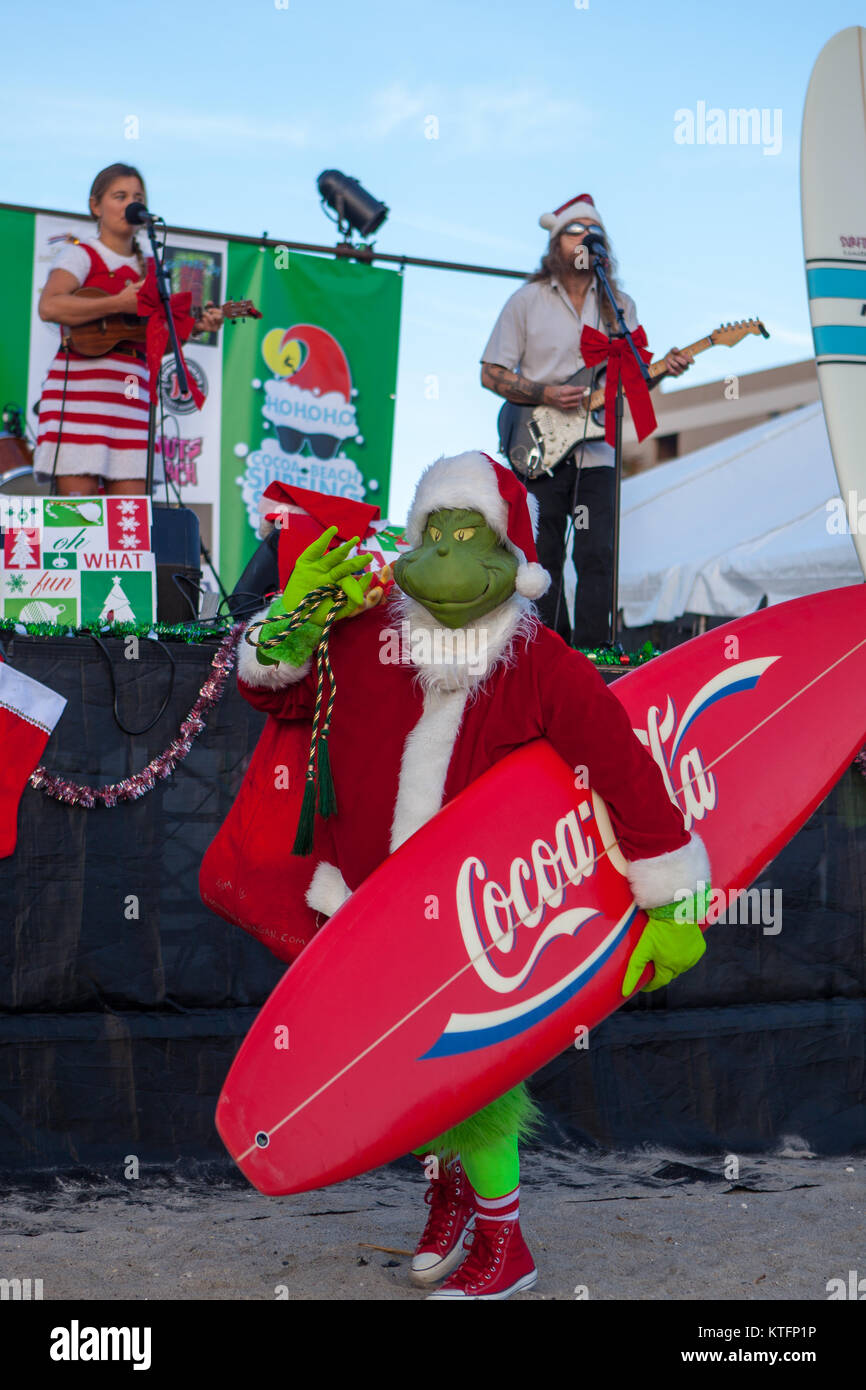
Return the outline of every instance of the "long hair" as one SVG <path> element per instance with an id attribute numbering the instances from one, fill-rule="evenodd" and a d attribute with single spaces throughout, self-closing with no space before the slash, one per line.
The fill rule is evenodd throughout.
<path id="1" fill-rule="evenodd" d="M 146 187 L 143 178 L 138 169 L 133 166 L 118 162 L 104 168 L 95 176 L 90 191 L 88 201 L 88 209 L 92 212 L 90 205 L 91 201 L 99 202 L 114 181 L 121 178 L 136 178 L 140 181 L 146 197 Z M 142 277 L 146 274 L 146 258 L 137 240 L 137 233 L 133 232 L 132 250 L 138 262 Z"/>
<path id="2" fill-rule="evenodd" d="M 542 258 L 538 269 L 528 278 L 527 283 L 550 281 L 553 276 L 561 273 L 567 266 L 561 253 L 561 232 L 553 240 Z M 604 247 L 608 257 L 606 271 L 615 297 L 623 308 L 623 291 L 618 281 L 618 266 L 607 233 L 603 230 Z M 603 293 L 600 297 L 601 320 L 609 334 L 618 331 L 615 316 L 606 296 Z"/>

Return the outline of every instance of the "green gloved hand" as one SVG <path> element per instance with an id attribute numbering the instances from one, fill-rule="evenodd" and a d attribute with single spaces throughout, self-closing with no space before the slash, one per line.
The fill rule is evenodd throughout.
<path id="1" fill-rule="evenodd" d="M 649 992 L 664 987 L 676 977 L 694 966 L 706 951 L 706 941 L 696 918 L 705 918 L 711 889 L 708 884 L 698 895 L 692 895 L 692 902 L 678 902 L 647 910 L 648 921 L 629 960 L 622 987 L 624 998 L 633 992 L 647 964 L 652 962 L 655 973 L 650 982 L 644 986 L 642 992 Z"/>
<path id="2" fill-rule="evenodd" d="M 347 560 L 349 552 L 360 540 L 357 536 L 330 551 L 326 549 L 337 532 L 337 527 L 333 525 L 299 555 L 280 601 L 284 610 L 291 614 L 310 592 L 324 585 L 339 584 L 350 601 L 340 610 L 337 620 L 349 616 L 363 605 L 366 590 L 372 582 L 372 574 L 356 580 L 353 575 L 363 570 L 373 557 L 366 553 Z M 325 599 L 310 616 L 310 620 L 323 628 L 329 612 L 335 605 L 336 599 Z"/>
<path id="3" fill-rule="evenodd" d="M 350 601 L 339 610 L 336 621 L 349 616 L 363 606 L 365 593 L 373 580 L 372 574 L 355 579 L 353 573 L 364 568 L 372 558 L 369 554 L 347 559 L 348 552 L 358 541 L 358 536 L 325 554 L 327 547 L 337 532 L 337 526 L 332 526 L 300 554 L 282 595 L 274 599 L 268 610 L 268 617 L 277 620 L 265 624 L 260 631 L 259 640 L 266 641 L 285 631 L 288 616 L 294 612 L 309 592 L 324 585 L 338 583 Z M 286 634 L 285 642 L 266 651 L 256 650 L 259 664 L 276 664 L 281 661 L 301 667 L 318 645 L 329 613 L 336 603 L 336 598 L 321 602 L 302 626 Z"/>

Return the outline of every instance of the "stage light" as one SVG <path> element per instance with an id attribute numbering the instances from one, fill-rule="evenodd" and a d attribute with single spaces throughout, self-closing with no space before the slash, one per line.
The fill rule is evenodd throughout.
<path id="1" fill-rule="evenodd" d="M 369 236 L 383 224 L 389 213 L 389 208 L 366 191 L 358 180 L 332 169 L 321 173 L 316 181 L 325 213 L 337 223 L 344 235 L 354 229 L 363 237 Z M 332 208 L 336 216 L 332 217 L 327 208 Z"/>

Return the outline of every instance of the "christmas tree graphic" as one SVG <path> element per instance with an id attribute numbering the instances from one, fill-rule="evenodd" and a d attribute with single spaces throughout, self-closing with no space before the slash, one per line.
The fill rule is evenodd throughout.
<path id="1" fill-rule="evenodd" d="M 119 575 L 113 578 L 112 586 L 104 602 L 99 618 L 99 622 L 136 622 L 136 616 L 132 606 L 122 587 Z"/>
<path id="2" fill-rule="evenodd" d="M 36 562 L 36 558 L 32 552 L 38 548 L 38 543 L 31 539 L 26 530 L 18 530 L 12 543 L 10 558 L 8 562 L 9 567 L 22 568 L 32 567 Z"/>

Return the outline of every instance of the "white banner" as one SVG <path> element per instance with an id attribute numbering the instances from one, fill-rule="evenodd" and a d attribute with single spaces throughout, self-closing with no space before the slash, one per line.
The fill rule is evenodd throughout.
<path id="1" fill-rule="evenodd" d="M 190 397 L 179 396 L 173 354 L 164 358 L 160 374 L 161 416 L 158 407 L 154 500 L 166 501 L 165 474 L 178 490 L 184 504 L 196 506 L 202 525 L 202 532 L 215 561 L 219 565 L 220 449 L 222 369 L 221 335 L 212 335 L 184 346 L 184 358 L 206 398 L 202 411 L 197 411 Z M 95 236 L 95 223 L 88 219 L 39 213 L 35 218 L 34 263 L 28 389 L 28 411 L 39 403 L 44 379 L 60 344 L 59 326 L 43 322 L 38 315 L 38 301 L 61 242 L 50 239 L 70 235 L 86 240 Z M 166 253 L 175 292 L 190 289 L 194 308 L 211 299 L 218 304 L 223 303 L 228 243 L 220 239 L 170 234 Z M 168 501 L 178 500 L 169 484 Z M 139 242 L 146 250 L 146 241 L 140 234 Z"/>

